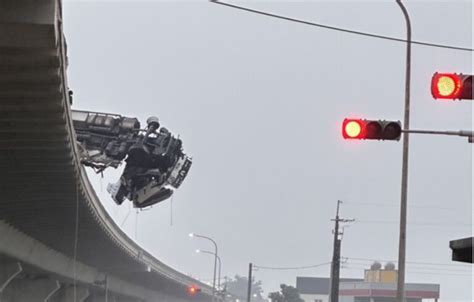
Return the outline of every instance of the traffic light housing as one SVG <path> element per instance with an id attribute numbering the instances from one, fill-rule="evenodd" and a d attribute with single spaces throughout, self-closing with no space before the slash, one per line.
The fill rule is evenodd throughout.
<path id="1" fill-rule="evenodd" d="M 342 134 L 344 139 L 356 139 L 385 140 L 394 140 L 398 141 L 401 136 L 402 130 L 401 121 L 370 120 L 362 119 L 350 119 L 346 118 L 343 122 L 342 129 Z"/>
<path id="2" fill-rule="evenodd" d="M 435 73 L 432 78 L 431 85 L 431 90 L 432 94 L 435 99 L 468 99 L 473 100 L 472 93 L 472 75 L 467 75 L 452 73 Z"/>

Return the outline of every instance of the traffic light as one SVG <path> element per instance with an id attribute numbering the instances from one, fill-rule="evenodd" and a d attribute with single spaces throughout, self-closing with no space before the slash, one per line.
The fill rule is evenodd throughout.
<path id="1" fill-rule="evenodd" d="M 343 121 L 342 130 L 342 134 L 345 139 L 362 139 L 385 140 L 399 140 L 401 136 L 402 130 L 400 121 L 371 120 L 361 119 L 347 119 L 347 118 Z"/>
<path id="2" fill-rule="evenodd" d="M 431 86 L 431 90 L 432 94 L 435 99 L 473 99 L 472 94 L 472 75 L 467 75 L 452 73 L 435 73 L 432 78 Z"/>
<path id="3" fill-rule="evenodd" d="M 198 287 L 194 285 L 188 287 L 188 294 L 192 296 L 196 295 L 197 293 L 201 292 L 201 288 Z"/>

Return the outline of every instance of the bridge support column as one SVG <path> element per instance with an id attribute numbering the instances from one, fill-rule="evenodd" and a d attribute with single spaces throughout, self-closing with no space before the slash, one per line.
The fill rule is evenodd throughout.
<path id="1" fill-rule="evenodd" d="M 14 279 L 10 284 L 4 291 L 3 293 L 1 302 L 14 302 L 18 301 L 27 302 L 50 302 L 53 297 L 60 288 L 60 284 L 57 280 L 45 279 Z"/>

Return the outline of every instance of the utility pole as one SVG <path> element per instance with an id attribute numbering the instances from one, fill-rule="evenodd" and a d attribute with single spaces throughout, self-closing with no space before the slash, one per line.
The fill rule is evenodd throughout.
<path id="1" fill-rule="evenodd" d="M 249 263 L 249 267 L 248 280 L 247 297 L 247 302 L 250 302 L 251 300 L 251 295 L 252 279 L 252 263 Z"/>
<path id="2" fill-rule="evenodd" d="M 339 216 L 340 205 L 343 201 L 338 200 L 337 205 L 336 218 L 331 220 L 335 222 L 334 236 L 333 251 L 333 256 L 331 266 L 331 271 L 330 294 L 330 302 L 339 302 L 339 288 L 340 266 L 341 244 L 342 238 L 341 236 L 343 233 L 339 231 L 339 224 L 342 223 L 353 222 L 355 219 L 341 219 Z"/>

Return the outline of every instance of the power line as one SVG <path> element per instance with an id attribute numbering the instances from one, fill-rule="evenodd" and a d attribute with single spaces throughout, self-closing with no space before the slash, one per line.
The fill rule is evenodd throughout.
<path id="1" fill-rule="evenodd" d="M 414 222 L 416 223 L 410 223 L 408 224 L 412 226 L 431 227 L 446 227 L 463 228 L 472 227 L 472 224 L 456 223 L 458 224 L 448 223 L 444 224 L 434 223 L 420 223 Z M 398 224 L 399 222 L 394 221 L 376 220 L 356 220 L 356 223 L 377 224 Z"/>
<path id="2" fill-rule="evenodd" d="M 271 270 L 300 270 L 316 268 L 324 266 L 331 264 L 331 262 L 326 262 L 318 264 L 305 266 L 293 267 L 274 267 L 264 266 L 254 265 L 255 270 L 256 269 Z"/>
<path id="3" fill-rule="evenodd" d="M 436 273 L 437 275 L 448 276 L 473 276 L 470 274 L 464 274 L 446 273 Z M 429 272 L 413 271 L 409 271 L 410 274 L 415 274 L 428 275 L 432 275 L 434 274 Z"/>
<path id="4" fill-rule="evenodd" d="M 462 268 L 460 267 L 471 268 L 472 268 L 472 266 L 467 264 L 455 264 L 428 262 L 406 261 L 408 262 L 406 263 L 421 265 L 427 265 L 446 266 L 450 266 Z M 398 262 L 394 260 L 380 259 L 361 258 L 349 257 L 343 257 L 344 259 L 355 260 L 370 262 L 376 261 L 391 262 L 396 263 Z"/>
<path id="5" fill-rule="evenodd" d="M 375 38 L 399 42 L 407 43 L 408 41 L 404 39 L 381 35 L 365 32 L 353 30 L 312 22 L 294 18 L 276 14 L 266 12 L 237 5 L 228 3 L 222 2 L 218 0 L 210 0 L 211 3 L 213 3 L 253 13 L 270 17 L 284 20 L 307 25 L 323 28 L 331 30 L 353 34 Z M 448 45 L 444 44 L 438 44 L 429 42 L 415 41 L 411 41 L 411 44 L 415 44 L 425 46 L 448 49 L 473 52 L 474 49 L 470 48 L 455 46 Z"/>
<path id="6" fill-rule="evenodd" d="M 436 273 L 445 273 L 443 272 L 452 273 L 462 273 L 469 274 L 472 272 L 468 270 L 443 269 L 439 269 L 418 267 L 410 267 L 410 271 L 417 272 Z M 361 266 L 360 264 L 354 263 L 348 263 L 348 265 L 343 266 L 366 270 L 369 269 L 365 266 Z"/>
<path id="7" fill-rule="evenodd" d="M 462 269 L 446 268 L 426 267 L 422 267 L 410 266 L 411 269 L 426 271 L 435 272 L 441 271 L 442 272 L 457 272 L 468 273 L 472 273 L 472 269 Z M 360 263 L 350 262 L 349 262 L 346 264 L 353 265 L 354 265 L 363 269 L 367 269 L 369 268 L 365 265 Z"/>
<path id="8" fill-rule="evenodd" d="M 442 272 L 448 272 L 469 273 L 473 273 L 472 268 L 465 267 L 465 268 L 460 267 L 452 268 L 444 268 L 430 267 L 424 266 L 426 267 L 419 267 L 421 266 L 416 267 L 416 264 L 410 265 L 410 269 L 413 269 L 418 271 L 420 270 L 424 272 L 433 272 L 433 273 L 441 271 Z M 350 266 L 358 267 L 362 269 L 368 269 L 368 265 L 360 263 L 349 261 L 349 262 L 344 263 L 349 265 Z"/>
<path id="9" fill-rule="evenodd" d="M 471 274 L 466 274 L 458 273 L 460 274 L 454 273 L 437 272 L 419 271 L 413 271 L 409 270 L 408 272 L 411 274 L 431 275 L 437 274 L 435 275 L 439 276 L 471 276 Z M 360 268 L 349 266 L 344 266 L 341 268 L 345 269 L 356 270 L 360 270 Z"/>
<path id="10" fill-rule="evenodd" d="M 396 203 L 381 203 L 361 202 L 345 202 L 345 204 L 347 204 L 355 206 L 364 206 L 383 207 L 399 207 L 400 205 Z M 427 205 L 415 204 L 417 203 L 409 205 L 408 206 L 413 208 L 428 209 L 450 210 L 457 210 L 457 208 L 449 207 L 441 207 L 429 205 Z"/>

